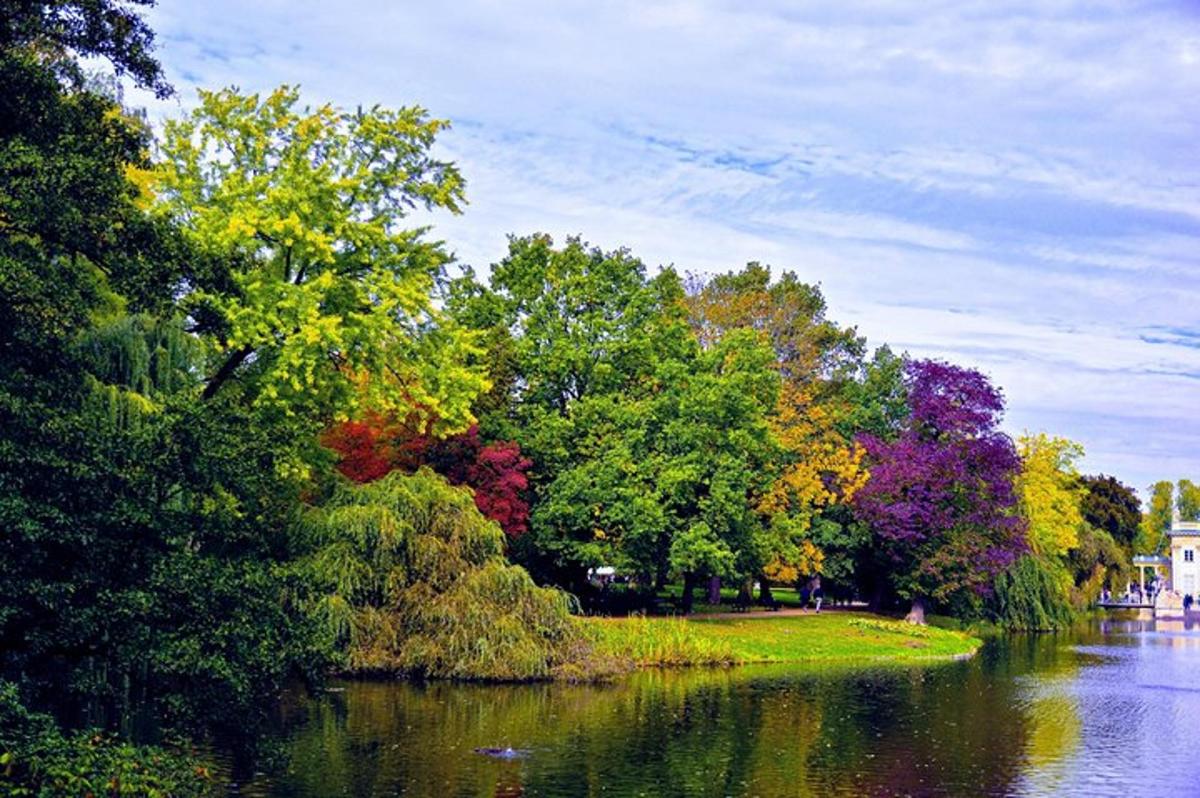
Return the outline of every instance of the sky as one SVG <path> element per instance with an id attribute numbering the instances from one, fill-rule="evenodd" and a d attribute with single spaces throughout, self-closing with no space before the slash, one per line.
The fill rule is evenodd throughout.
<path id="1" fill-rule="evenodd" d="M 420 105 L 453 123 L 437 147 L 465 173 L 469 204 L 461 216 L 436 215 L 433 234 L 482 274 L 506 251 L 508 234 L 578 235 L 604 249 L 626 247 L 652 267 L 669 264 L 684 272 L 717 274 L 756 259 L 822 286 L 833 320 L 856 327 L 874 345 L 979 368 L 1005 390 L 1008 432 L 1046 431 L 1084 444 L 1083 471 L 1110 473 L 1143 492 L 1156 479 L 1200 478 L 1200 143 L 1200 2 L 1078 2 L 1074 0 L 723 2 L 464 0 L 436 2 L 162 0 L 148 18 L 159 37 L 158 53 L 179 96 L 163 104 L 141 98 L 155 116 L 181 113 L 196 102 L 196 89 L 235 85 L 250 92 L 298 83 L 307 101 L 344 105 Z"/>

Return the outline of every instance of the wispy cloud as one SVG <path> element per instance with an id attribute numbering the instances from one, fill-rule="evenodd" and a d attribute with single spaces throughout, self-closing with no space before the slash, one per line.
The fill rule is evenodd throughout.
<path id="1" fill-rule="evenodd" d="M 436 216 L 437 231 L 464 260 L 482 268 L 502 255 L 508 232 L 580 233 L 601 246 L 627 245 L 650 263 L 713 272 L 755 258 L 824 285 L 834 317 L 859 326 L 873 341 L 982 366 L 1007 390 L 1011 429 L 1045 429 L 1079 438 L 1088 448 L 1087 468 L 1112 472 L 1141 488 L 1157 477 L 1200 476 L 1200 415 L 1193 410 L 1200 379 L 1200 166 L 1194 154 L 1200 131 L 1200 8 L 1187 0 L 1028 0 L 1024 2 L 859 0 L 821 4 L 624 0 L 610 3 L 465 0 L 451 4 L 215 2 L 164 3 L 153 12 L 168 70 L 182 91 L 179 102 L 151 105 L 160 114 L 192 102 L 196 85 L 267 89 L 281 82 L 299 83 L 315 102 L 423 104 L 456 124 L 440 145 L 467 174 L 471 204 L 463 217 Z"/>

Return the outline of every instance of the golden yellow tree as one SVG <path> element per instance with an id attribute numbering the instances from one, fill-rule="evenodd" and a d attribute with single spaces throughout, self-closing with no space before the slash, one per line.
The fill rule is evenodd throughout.
<path id="1" fill-rule="evenodd" d="M 1083 454 L 1083 446 L 1067 439 L 1039 433 L 1035 435 L 1025 434 L 1018 440 L 1018 449 L 1022 462 L 1018 485 L 1022 513 L 1028 522 L 1027 537 L 1033 553 L 1048 558 L 1060 558 L 1078 546 L 1079 531 L 1083 523 L 1082 504 L 1087 489 L 1081 484 L 1075 463 Z"/>
<path id="2" fill-rule="evenodd" d="M 779 454 L 776 477 L 756 507 L 769 521 L 757 551 L 764 576 L 775 582 L 795 582 L 802 576 L 820 573 L 823 554 L 810 538 L 813 521 L 825 508 L 847 501 L 866 481 L 862 448 L 839 433 L 838 422 L 845 412 L 844 401 L 837 390 L 861 360 L 864 343 L 853 328 L 842 328 L 825 317 L 826 303 L 818 287 L 801 282 L 794 273 L 786 272 L 773 283 L 768 268 L 752 262 L 743 269 L 690 285 L 686 302 L 690 321 L 703 347 L 713 347 L 733 329 L 753 329 L 771 345 L 782 380 L 782 391 L 771 424 Z"/>

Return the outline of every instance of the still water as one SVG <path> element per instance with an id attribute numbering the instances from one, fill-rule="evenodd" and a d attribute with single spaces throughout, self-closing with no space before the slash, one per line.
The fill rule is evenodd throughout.
<path id="1" fill-rule="evenodd" d="M 780 666 L 642 673 L 612 686 L 510 686 L 345 682 L 314 698 L 293 697 L 284 708 L 279 735 L 289 760 L 282 772 L 249 780 L 236 794 L 304 798 L 334 796 L 1088 796 L 1200 796 L 1200 623 L 1105 621 L 1065 634 L 993 639 L 974 660 L 915 668 L 819 669 Z M 518 748 L 517 758 L 499 759 L 476 753 L 475 748 Z"/>

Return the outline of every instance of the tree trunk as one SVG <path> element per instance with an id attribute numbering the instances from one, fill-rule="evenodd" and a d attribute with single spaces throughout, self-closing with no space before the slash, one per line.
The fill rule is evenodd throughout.
<path id="1" fill-rule="evenodd" d="M 868 603 L 868 611 L 875 613 L 881 612 L 883 608 L 884 592 L 884 588 L 882 584 L 876 584 L 872 589 Z"/>
<path id="2" fill-rule="evenodd" d="M 721 586 L 721 579 L 717 576 L 711 576 L 708 582 L 708 603 L 711 605 L 717 605 L 721 603 L 721 596 L 720 592 Z"/>
<path id="3" fill-rule="evenodd" d="M 772 606 L 775 602 L 770 585 L 765 576 L 760 576 L 759 581 L 760 587 L 759 592 L 758 603 L 763 606 Z"/>
<path id="4" fill-rule="evenodd" d="M 920 625 L 926 625 L 926 606 L 924 598 L 919 596 L 913 598 L 912 606 L 905 618 L 907 622 Z"/>
<path id="5" fill-rule="evenodd" d="M 686 615 L 691 614 L 694 606 L 694 590 L 696 581 L 696 577 L 694 573 L 689 572 L 684 575 L 684 580 L 681 611 Z"/>
<path id="6" fill-rule="evenodd" d="M 739 591 L 735 601 L 736 607 L 740 609 L 746 609 L 750 607 L 753 602 L 752 589 L 752 580 L 749 579 L 742 582 L 739 587 Z"/>

